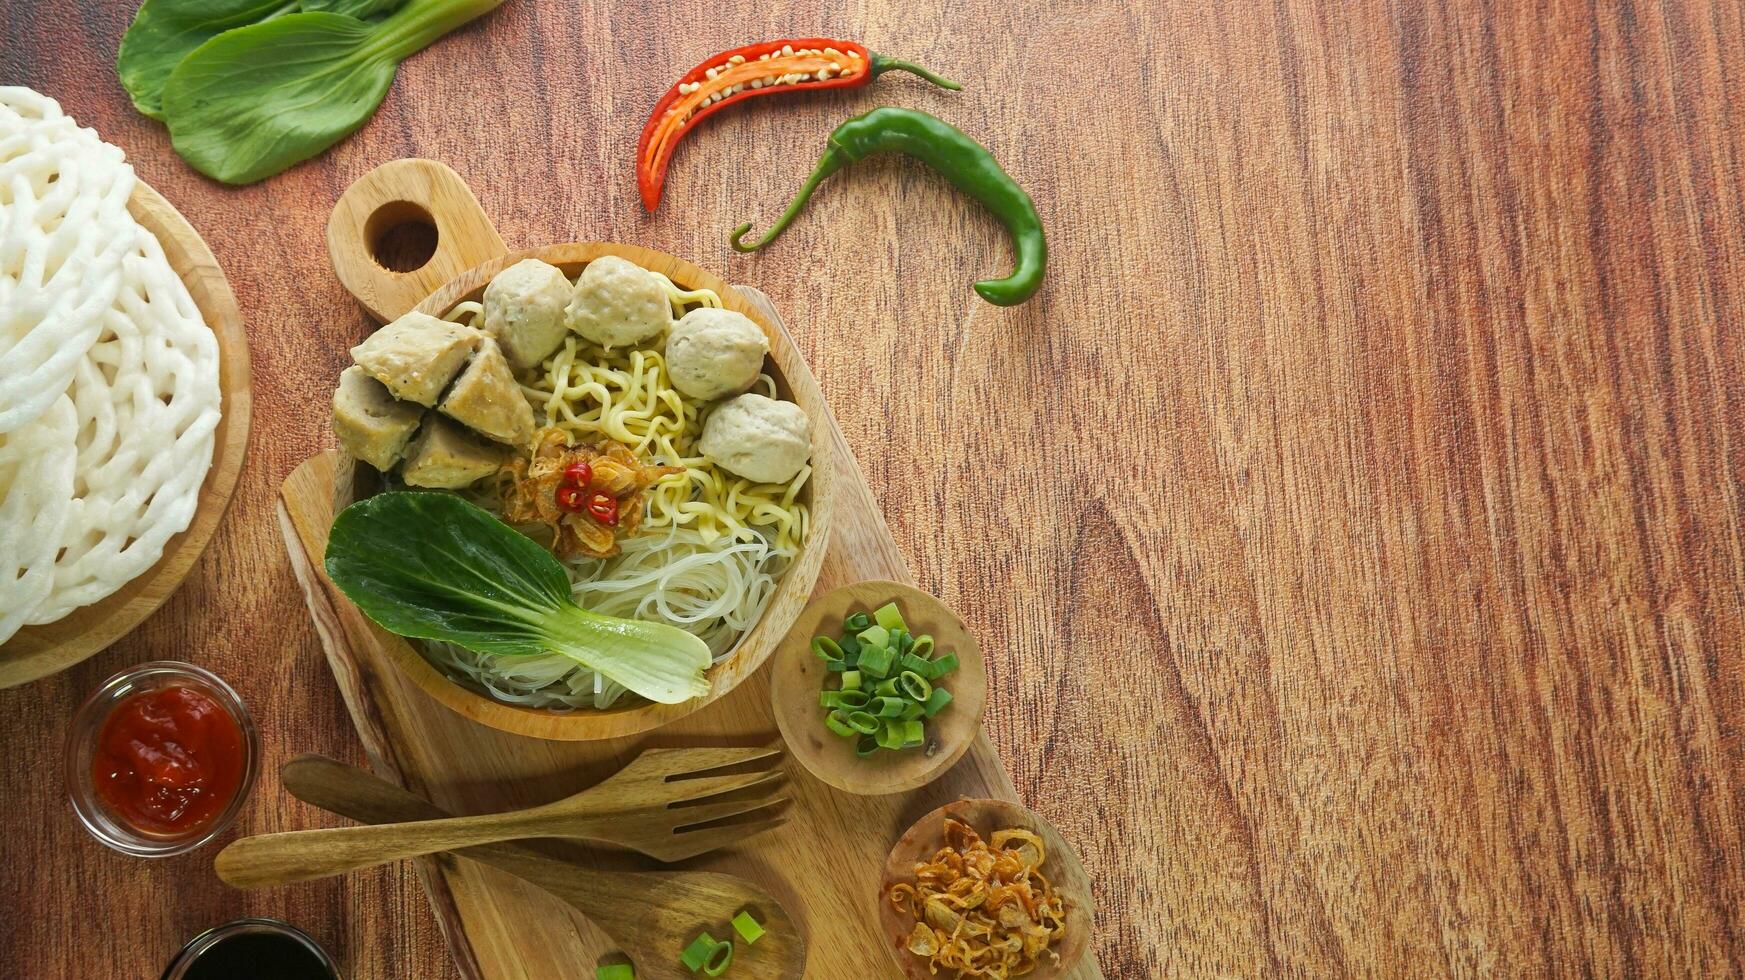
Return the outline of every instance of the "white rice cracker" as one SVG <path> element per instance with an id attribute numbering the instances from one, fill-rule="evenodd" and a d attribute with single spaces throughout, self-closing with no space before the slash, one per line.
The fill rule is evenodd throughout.
<path id="1" fill-rule="evenodd" d="M 0 87 L 0 433 L 18 430 L 46 410 L 68 388 L 79 362 L 98 337 L 104 312 L 113 305 L 121 280 L 121 267 L 135 224 L 126 208 L 136 180 L 120 149 L 105 143 L 91 129 L 81 129 L 54 101 L 25 87 Z"/>
<path id="2" fill-rule="evenodd" d="M 0 434 L 0 645 L 12 636 L 52 591 L 55 559 L 71 504 L 75 478 L 77 414 L 70 398 L 62 394 L 38 419 L 10 433 Z"/>
<path id="3" fill-rule="evenodd" d="M 194 515 L 202 482 L 211 464 L 221 405 L 217 341 L 152 234 L 135 224 L 118 297 L 102 317 L 100 338 L 78 364 L 70 392 L 78 418 L 76 474 L 72 501 L 59 543 L 52 592 L 27 619 L 32 625 L 51 622 L 80 607 L 102 600 L 157 563 L 169 538 L 188 527 Z"/>

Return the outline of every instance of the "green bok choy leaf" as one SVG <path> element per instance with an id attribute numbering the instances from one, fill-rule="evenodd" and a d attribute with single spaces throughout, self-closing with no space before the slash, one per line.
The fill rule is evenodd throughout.
<path id="1" fill-rule="evenodd" d="M 368 21 L 332 10 L 378 11 L 388 4 L 363 0 L 315 0 L 301 10 L 226 30 L 201 43 L 176 64 L 163 85 L 161 110 L 177 152 L 201 173 L 230 184 L 253 183 L 316 155 L 362 126 L 378 107 L 392 83 L 400 62 L 449 32 L 500 5 L 504 0 L 409 0 L 382 19 Z"/>
<path id="2" fill-rule="evenodd" d="M 543 548 L 478 507 L 447 493 L 387 492 L 350 505 L 333 521 L 325 557 L 325 571 L 342 592 L 378 625 L 401 636 L 451 642 L 478 652 L 512 656 L 559 652 L 654 702 L 679 703 L 708 693 L 704 672 L 712 660 L 708 646 L 696 636 L 670 625 L 621 619 L 589 612 L 573 603 L 568 579 L 558 561 Z"/>
<path id="3" fill-rule="evenodd" d="M 123 37 L 117 55 L 116 71 L 137 110 L 161 121 L 163 88 L 171 72 L 187 55 L 207 41 L 228 30 L 287 14 L 299 9 L 298 0 L 144 0 Z"/>

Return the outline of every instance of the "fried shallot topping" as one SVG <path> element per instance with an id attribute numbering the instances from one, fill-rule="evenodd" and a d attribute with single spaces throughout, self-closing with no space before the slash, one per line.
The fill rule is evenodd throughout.
<path id="1" fill-rule="evenodd" d="M 552 427 L 541 434 L 532 460 L 518 457 L 509 463 L 500 486 L 503 519 L 514 525 L 544 525 L 553 532 L 552 549 L 560 558 L 588 557 L 605 558 L 619 553 L 619 539 L 636 534 L 646 509 L 646 490 L 665 476 L 684 472 L 683 467 L 643 465 L 624 445 L 605 439 L 593 446 L 569 447 L 566 434 Z"/>
<path id="2" fill-rule="evenodd" d="M 910 952 L 928 960 L 930 973 L 942 967 L 957 971 L 958 977 L 985 977 L 1003 980 L 1032 972 L 1044 956 L 1058 963 L 1058 955 L 1050 948 L 1065 931 L 1065 905 L 1040 870 L 1046 858 L 1045 843 L 1035 834 L 1022 828 L 996 831 L 987 843 L 967 824 L 949 817 L 944 822 L 945 845 L 930 860 L 915 864 L 916 881 L 893 884 L 886 894 L 892 905 L 916 921 L 906 944 Z"/>

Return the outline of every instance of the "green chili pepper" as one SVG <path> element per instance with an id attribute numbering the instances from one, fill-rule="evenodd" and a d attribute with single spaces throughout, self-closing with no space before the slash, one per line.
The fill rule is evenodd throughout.
<path id="1" fill-rule="evenodd" d="M 742 241 L 752 225 L 741 224 L 732 234 L 733 248 L 746 253 L 765 246 L 781 234 L 803 208 L 822 180 L 844 167 L 873 154 L 899 151 L 932 167 L 963 192 L 979 201 L 1005 225 L 1012 239 L 1016 267 L 1008 277 L 975 282 L 975 291 L 990 303 L 1007 306 L 1023 302 L 1039 289 L 1046 262 L 1046 246 L 1040 219 L 1030 196 L 1004 171 L 986 148 L 938 117 L 916 110 L 882 107 L 844 122 L 828 138 L 828 147 L 797 196 L 770 230 L 749 246 Z"/>

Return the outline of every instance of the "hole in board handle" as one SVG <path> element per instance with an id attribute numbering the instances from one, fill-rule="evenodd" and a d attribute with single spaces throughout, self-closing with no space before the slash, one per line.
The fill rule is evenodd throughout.
<path id="1" fill-rule="evenodd" d="M 372 258 L 385 270 L 400 273 L 414 272 L 427 264 L 433 256 L 439 243 L 438 227 L 430 213 L 420 205 L 407 201 L 395 201 L 383 205 L 369 216 L 364 226 L 364 243 Z"/>

